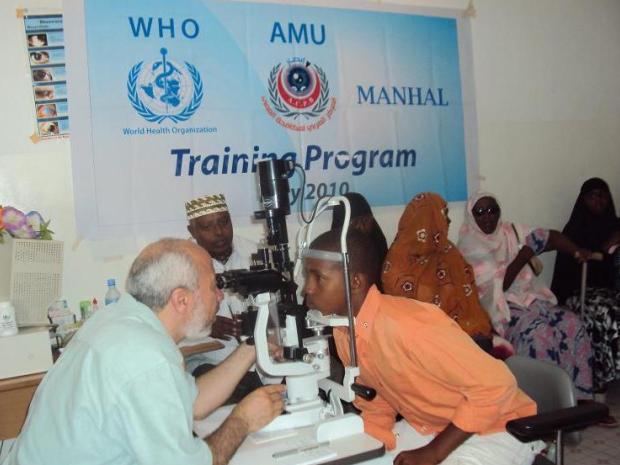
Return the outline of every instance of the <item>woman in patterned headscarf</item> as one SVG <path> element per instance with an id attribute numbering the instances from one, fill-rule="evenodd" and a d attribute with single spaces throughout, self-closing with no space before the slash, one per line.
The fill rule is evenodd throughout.
<path id="1" fill-rule="evenodd" d="M 389 250 L 383 267 L 382 280 L 385 294 L 397 295 L 435 304 L 454 320 L 483 347 L 489 349 L 491 345 L 492 333 L 492 326 L 488 316 L 479 303 L 473 271 L 454 244 L 449 241 L 448 236 L 449 221 L 447 204 L 444 199 L 433 193 L 423 193 L 414 197 L 407 206 L 399 222 L 397 235 Z M 497 337 L 494 344 L 504 349 L 497 349 L 498 354 L 504 357 L 512 354 L 512 346 Z"/>
<path id="2" fill-rule="evenodd" d="M 578 260 L 588 259 L 590 251 L 579 248 L 567 238 L 557 231 L 535 228 L 502 220 L 500 206 L 495 196 L 488 193 L 476 193 L 467 203 L 464 222 L 460 229 L 458 246 L 465 258 L 473 267 L 481 303 L 489 315 L 496 331 L 510 341 L 520 355 L 548 361 L 559 365 L 571 376 L 579 398 L 586 399 L 592 396 L 592 350 L 590 340 L 584 326 L 577 315 L 557 306 L 557 300 L 549 288 L 536 277 L 535 266 L 529 265 L 533 256 L 549 250 L 562 250 Z"/>

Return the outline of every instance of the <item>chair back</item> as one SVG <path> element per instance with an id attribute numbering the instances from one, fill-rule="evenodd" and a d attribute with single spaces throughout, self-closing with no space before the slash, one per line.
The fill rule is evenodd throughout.
<path id="1" fill-rule="evenodd" d="M 537 403 L 538 413 L 545 413 L 564 408 L 577 406 L 577 402 L 572 381 L 564 369 L 550 362 L 517 355 L 509 357 L 505 362 L 517 380 L 518 387 Z M 575 445 L 581 441 L 581 434 L 578 430 L 564 435 L 565 440 L 569 443 Z"/>
<path id="2" fill-rule="evenodd" d="M 517 355 L 507 358 L 506 362 L 515 377 L 520 388 L 523 391 L 537 403 L 539 413 L 544 413 L 577 405 L 573 384 L 568 374 L 560 367 L 552 363 L 527 357 Z"/>

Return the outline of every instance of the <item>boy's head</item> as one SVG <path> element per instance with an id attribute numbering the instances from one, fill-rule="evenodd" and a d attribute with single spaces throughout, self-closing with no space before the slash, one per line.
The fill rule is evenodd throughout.
<path id="1" fill-rule="evenodd" d="M 304 289 L 307 305 L 311 308 L 319 310 L 323 314 L 331 314 L 346 315 L 347 310 L 344 283 L 343 268 L 340 262 L 308 257 L 304 259 L 305 284 Z M 351 289 L 351 301 L 354 314 L 358 312 L 365 298 L 369 288 L 379 280 L 381 265 L 378 253 L 371 240 L 365 235 L 356 231 L 349 230 L 347 237 L 347 245 L 349 256 L 349 273 Z M 332 230 L 321 235 L 312 242 L 310 249 L 332 252 L 340 252 L 340 240 L 341 230 Z"/>

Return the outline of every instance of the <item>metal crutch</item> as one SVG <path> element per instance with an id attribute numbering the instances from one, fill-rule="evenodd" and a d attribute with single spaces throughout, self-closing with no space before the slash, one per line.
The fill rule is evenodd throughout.
<path id="1" fill-rule="evenodd" d="M 580 297 L 579 308 L 580 314 L 583 317 L 585 309 L 585 304 L 587 285 L 587 278 L 588 260 L 585 260 L 582 264 L 581 282 L 580 291 Z M 604 257 L 601 252 L 595 252 L 590 256 L 589 260 L 602 261 Z M 592 369 L 593 379 L 595 372 L 595 367 L 593 363 Z M 595 394 L 593 391 L 593 400 Z"/>
<path id="2" fill-rule="evenodd" d="M 586 292 L 587 282 L 587 273 L 588 259 L 582 263 L 581 285 L 580 292 L 580 302 L 579 306 L 580 312 L 583 314 L 585 303 Z M 600 261 L 604 260 L 603 254 L 599 252 L 591 253 L 589 260 Z"/>

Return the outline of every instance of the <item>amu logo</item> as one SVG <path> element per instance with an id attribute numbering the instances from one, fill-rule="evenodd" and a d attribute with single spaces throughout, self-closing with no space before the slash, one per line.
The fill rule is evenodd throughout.
<path id="1" fill-rule="evenodd" d="M 288 60 L 286 65 L 278 64 L 273 67 L 270 73 L 268 81 L 269 103 L 265 97 L 262 97 L 263 104 L 268 114 L 274 118 L 276 122 L 286 128 L 298 131 L 309 131 L 316 130 L 331 118 L 335 109 L 336 100 L 333 96 L 330 100 L 329 82 L 326 75 L 322 68 L 301 58 L 295 57 Z"/>
<path id="2" fill-rule="evenodd" d="M 129 101 L 138 114 L 148 121 L 160 123 L 168 118 L 175 123 L 188 120 L 196 111 L 200 105 L 203 97 L 203 84 L 199 73 L 195 67 L 189 63 L 184 61 L 184 68 L 167 58 L 168 49 L 160 48 L 161 59 L 144 66 L 142 61 L 133 66 L 128 74 L 127 87 Z"/>

